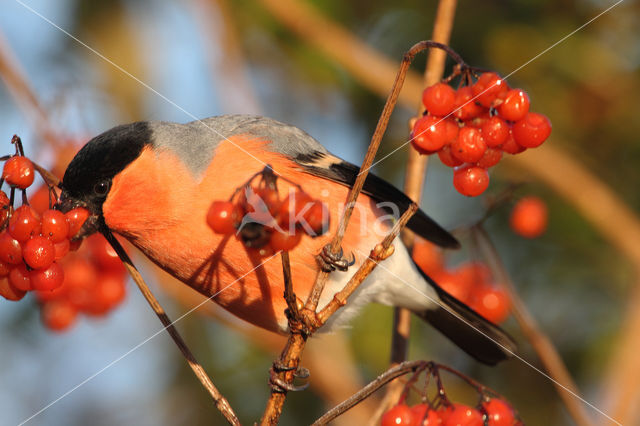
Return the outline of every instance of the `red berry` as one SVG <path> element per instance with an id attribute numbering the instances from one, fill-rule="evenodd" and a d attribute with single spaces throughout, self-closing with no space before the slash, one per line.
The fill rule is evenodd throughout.
<path id="1" fill-rule="evenodd" d="M 48 209 L 42 213 L 42 228 L 41 232 L 44 237 L 50 238 L 52 242 L 57 243 L 67 239 L 69 232 L 69 224 L 64 213 L 57 210 Z"/>
<path id="2" fill-rule="evenodd" d="M 521 89 L 510 89 L 507 93 L 502 103 L 497 108 L 498 113 L 504 120 L 513 121 L 520 121 L 528 113 L 530 104 L 529 98 L 526 92 Z"/>
<path id="3" fill-rule="evenodd" d="M 15 239 L 5 230 L 0 233 L 0 260 L 6 263 L 13 265 L 18 264 L 22 262 L 22 249 L 20 243 Z"/>
<path id="4" fill-rule="evenodd" d="M 487 169 L 494 166 L 499 163 L 502 157 L 502 150 L 495 148 L 487 148 L 482 158 L 476 162 L 476 166 Z"/>
<path id="5" fill-rule="evenodd" d="M 437 426 L 441 425 L 443 420 L 440 416 L 440 412 L 432 409 L 426 404 L 417 404 L 411 408 L 412 418 L 414 426 Z"/>
<path id="6" fill-rule="evenodd" d="M 497 106 L 505 97 L 509 89 L 508 84 L 495 73 L 491 72 L 487 72 L 482 74 L 472 88 L 473 94 L 479 104 L 487 108 Z"/>
<path id="7" fill-rule="evenodd" d="M 485 153 L 487 146 L 479 129 L 466 126 L 460 129 L 458 136 L 455 141 L 451 143 L 451 151 L 453 156 L 457 159 L 463 162 L 472 163 L 479 161 Z"/>
<path id="8" fill-rule="evenodd" d="M 484 121 L 480 128 L 484 140 L 488 147 L 498 147 L 508 140 L 510 132 L 510 127 L 504 120 L 497 116 L 493 116 Z"/>
<path id="9" fill-rule="evenodd" d="M 513 137 L 512 132 L 510 132 L 509 136 L 505 142 L 503 143 L 501 147 L 502 151 L 513 155 L 518 154 L 525 151 L 526 149 L 525 147 L 518 145 L 515 141 Z"/>
<path id="10" fill-rule="evenodd" d="M 39 187 L 29 198 L 29 203 L 32 208 L 40 215 L 50 208 L 49 190 L 48 186 L 45 184 Z"/>
<path id="11" fill-rule="evenodd" d="M 308 210 L 314 201 L 307 193 L 297 190 L 292 190 L 282 203 L 278 213 L 278 221 L 281 228 L 289 233 L 293 233 L 296 226 L 304 220 L 304 215 Z"/>
<path id="12" fill-rule="evenodd" d="M 3 170 L 2 177 L 9 185 L 22 189 L 26 189 L 33 183 L 35 175 L 33 164 L 27 157 L 21 156 L 15 156 L 10 158 L 5 162 Z"/>
<path id="13" fill-rule="evenodd" d="M 0 191 L 0 228 L 4 227 L 5 224 L 9 216 L 9 210 L 10 200 L 6 193 L 4 191 Z"/>
<path id="14" fill-rule="evenodd" d="M 470 300 L 470 291 L 473 283 L 464 279 L 464 277 L 455 271 L 451 272 L 444 269 L 431 274 L 433 279 L 441 288 L 454 297 L 464 303 Z"/>
<path id="15" fill-rule="evenodd" d="M 125 281 L 121 277 L 109 274 L 99 277 L 92 290 L 91 295 L 91 300 L 84 311 L 92 315 L 103 315 L 118 305 L 124 300 L 126 293 Z"/>
<path id="16" fill-rule="evenodd" d="M 398 404 L 387 411 L 383 415 L 381 419 L 381 426 L 412 426 L 413 420 L 411 409 L 407 405 L 403 404 Z"/>
<path id="17" fill-rule="evenodd" d="M 500 289 L 484 285 L 475 289 L 474 300 L 472 307 L 477 313 L 494 323 L 498 324 L 503 322 L 508 317 L 510 308 L 510 302 L 506 293 Z"/>
<path id="18" fill-rule="evenodd" d="M 33 286 L 30 277 L 30 273 L 24 263 L 20 263 L 12 268 L 9 274 L 9 282 L 13 287 L 23 291 L 29 291 L 33 290 Z"/>
<path id="19" fill-rule="evenodd" d="M 238 201 L 238 204 L 244 212 L 252 218 L 252 220 L 262 224 L 273 226 L 273 217 L 280 206 L 279 196 L 276 190 L 271 188 L 267 188 L 251 187 L 247 186 L 243 190 L 242 194 Z"/>
<path id="20" fill-rule="evenodd" d="M 213 201 L 209 209 L 207 216 L 207 223 L 215 233 L 227 235 L 235 234 L 237 225 L 240 223 L 242 214 L 241 210 L 239 206 L 229 201 Z"/>
<path id="21" fill-rule="evenodd" d="M 48 268 L 33 270 L 30 273 L 30 277 L 32 286 L 35 290 L 44 291 L 49 291 L 54 290 L 62 285 L 64 278 L 64 273 L 62 268 L 54 261 Z"/>
<path id="22" fill-rule="evenodd" d="M 463 162 L 454 157 L 451 152 L 451 145 L 446 145 L 442 149 L 438 151 L 438 156 L 443 164 L 449 167 L 455 167 L 459 166 L 463 164 Z"/>
<path id="23" fill-rule="evenodd" d="M 443 269 L 444 267 L 444 257 L 442 251 L 434 244 L 426 240 L 420 239 L 416 239 L 413 246 L 412 253 L 412 257 L 415 262 L 426 274 L 431 275 Z"/>
<path id="24" fill-rule="evenodd" d="M 118 255 L 109 242 L 100 234 L 94 234 L 87 238 L 87 241 L 91 255 L 91 258 L 99 269 L 106 272 L 115 273 L 124 273 L 125 269 Z"/>
<path id="25" fill-rule="evenodd" d="M 518 201 L 511 212 L 510 221 L 511 228 L 518 234 L 527 238 L 534 238 L 540 236 L 546 230 L 548 218 L 547 206 L 540 198 L 534 197 L 526 197 Z"/>
<path id="26" fill-rule="evenodd" d="M 90 213 L 87 209 L 80 207 L 70 210 L 69 212 L 65 213 L 65 217 L 69 225 L 68 236 L 71 239 L 76 236 L 88 218 Z"/>
<path id="27" fill-rule="evenodd" d="M 302 234 L 299 230 L 291 234 L 286 231 L 283 232 L 276 231 L 272 233 L 270 241 L 270 245 L 274 251 L 281 251 L 279 250 L 287 251 L 295 248 L 298 244 L 301 238 Z"/>
<path id="28" fill-rule="evenodd" d="M 55 259 L 55 250 L 54 245 L 51 240 L 43 236 L 35 236 L 23 243 L 23 259 L 27 265 L 34 269 L 40 269 L 47 268 L 52 264 Z"/>
<path id="29" fill-rule="evenodd" d="M 482 114 L 485 110 L 484 108 L 476 104 L 475 100 L 473 100 L 474 96 L 471 87 L 466 86 L 459 88 L 456 92 L 455 109 L 453 114 L 457 118 L 464 121 L 470 120 Z"/>
<path id="30" fill-rule="evenodd" d="M 438 116 L 444 116 L 452 112 L 455 105 L 455 90 L 445 83 L 436 83 L 436 84 L 427 88 L 423 92 L 422 99 L 424 107 L 431 115 Z"/>
<path id="31" fill-rule="evenodd" d="M 487 265 L 478 261 L 472 261 L 460 264 L 456 269 L 456 273 L 462 281 L 468 282 L 470 287 L 478 287 L 490 283 L 492 278 L 492 274 L 491 271 Z"/>
<path id="32" fill-rule="evenodd" d="M 513 138 L 518 145 L 528 148 L 536 147 L 542 144 L 549 136 L 551 132 L 551 121 L 543 114 L 528 112 L 524 118 L 514 123 L 512 130 Z"/>
<path id="33" fill-rule="evenodd" d="M 70 302 L 63 299 L 55 300 L 44 303 L 41 309 L 41 315 L 44 325 L 49 329 L 53 331 L 60 332 L 66 330 L 75 323 L 77 316 L 77 311 Z"/>
<path id="34" fill-rule="evenodd" d="M 0 277 L 7 277 L 13 265 L 10 264 L 2 261 L 0 261 Z"/>
<path id="35" fill-rule="evenodd" d="M 307 211 L 303 215 L 304 220 L 301 224 L 302 228 L 309 236 L 314 237 L 322 235 L 328 231 L 330 223 L 330 218 L 328 206 L 324 203 L 318 200 L 314 200 L 311 204 Z"/>
<path id="36" fill-rule="evenodd" d="M 449 140 L 450 135 L 449 132 L 451 131 L 443 119 L 430 115 L 425 115 L 416 121 L 411 134 L 411 142 L 415 149 L 422 154 L 431 154 L 442 148 Z"/>
<path id="37" fill-rule="evenodd" d="M 11 285 L 7 277 L 2 277 L 4 278 L 0 278 L 0 295 L 6 299 L 12 301 L 19 301 L 25 296 L 26 292 L 18 289 Z"/>
<path id="38" fill-rule="evenodd" d="M 509 404 L 502 400 L 497 398 L 494 398 L 482 404 L 487 414 L 488 426 L 513 426 L 515 423 L 515 415 L 513 410 Z"/>
<path id="39" fill-rule="evenodd" d="M 9 222 L 8 230 L 12 237 L 21 242 L 27 241 L 31 236 L 39 234 L 41 229 L 41 222 L 36 212 L 29 205 L 23 205 L 15 210 Z"/>
<path id="40" fill-rule="evenodd" d="M 65 274 L 63 288 L 66 288 L 66 298 L 79 310 L 88 310 L 92 304 L 94 284 L 98 279 L 98 273 L 97 269 L 92 262 L 82 258 L 75 258 L 65 264 Z"/>
<path id="41" fill-rule="evenodd" d="M 453 182 L 454 186 L 458 191 L 460 193 L 466 196 L 477 196 L 483 193 L 488 188 L 489 182 L 489 175 L 486 169 L 475 166 L 461 166 L 461 167 L 454 169 Z"/>
<path id="42" fill-rule="evenodd" d="M 455 403 L 453 410 L 444 422 L 442 426 L 483 426 L 484 424 L 482 414 L 477 410 L 462 404 Z"/>

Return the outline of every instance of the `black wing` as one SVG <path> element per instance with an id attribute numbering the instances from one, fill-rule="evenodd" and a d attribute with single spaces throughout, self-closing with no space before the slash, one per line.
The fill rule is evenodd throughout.
<path id="1" fill-rule="evenodd" d="M 359 172 L 359 167 L 324 152 L 315 152 L 311 154 L 300 154 L 294 160 L 309 174 L 329 179 L 349 187 L 353 185 Z M 459 248 L 460 244 L 452 235 L 419 209 L 409 221 L 407 227 L 418 235 L 442 247 L 449 248 Z M 412 201 L 408 196 L 391 184 L 373 174 L 369 173 L 365 181 L 362 192 L 378 202 L 386 201 L 391 202 L 398 206 L 401 214 L 407 210 Z M 391 213 L 390 209 L 384 209 Z"/>

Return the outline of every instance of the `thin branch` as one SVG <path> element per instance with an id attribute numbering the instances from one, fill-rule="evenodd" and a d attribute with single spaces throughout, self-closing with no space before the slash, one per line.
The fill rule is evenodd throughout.
<path id="1" fill-rule="evenodd" d="M 393 380 L 410 372 L 418 372 L 427 368 L 431 364 L 426 361 L 412 361 L 410 362 L 405 362 L 391 368 L 379 376 L 355 394 L 337 406 L 330 410 L 314 422 L 311 426 L 318 426 L 325 425 L 364 400 L 383 386 Z"/>
<path id="2" fill-rule="evenodd" d="M 215 386 L 200 363 L 197 361 L 168 316 L 145 282 L 138 270 L 136 269 L 128 255 L 120 243 L 108 229 L 102 233 L 118 255 L 122 261 L 145 298 L 164 326 L 167 331 L 172 338 L 198 379 L 214 400 L 216 406 L 230 424 L 235 425 L 240 425 L 239 420 L 228 402 Z"/>
<path id="3" fill-rule="evenodd" d="M 475 236 L 481 252 L 487 254 L 488 260 L 496 273 L 498 282 L 507 292 L 512 305 L 512 313 L 543 364 L 547 372 L 554 380 L 554 385 L 559 395 L 576 424 L 583 426 L 588 426 L 592 424 L 591 418 L 580 401 L 575 395 L 581 395 L 560 355 L 551 341 L 539 327 L 535 319 L 519 296 L 501 259 L 496 248 L 485 229 L 480 225 L 472 227 L 472 236 Z M 567 387 L 573 394 L 566 392 Z"/>

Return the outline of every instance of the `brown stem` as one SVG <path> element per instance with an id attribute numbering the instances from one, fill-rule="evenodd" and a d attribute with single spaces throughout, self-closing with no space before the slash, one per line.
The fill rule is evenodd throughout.
<path id="1" fill-rule="evenodd" d="M 379 376 L 355 394 L 337 406 L 331 409 L 312 424 L 314 426 L 318 426 L 327 424 L 334 419 L 364 400 L 383 386 L 396 378 L 404 375 L 410 372 L 419 372 L 429 367 L 430 363 L 425 361 L 413 361 L 400 364 L 391 368 Z"/>
<path id="2" fill-rule="evenodd" d="M 358 175 L 347 196 L 346 207 L 341 219 L 337 230 L 331 242 L 330 247 L 331 252 L 337 255 L 340 250 L 341 243 L 355 205 L 356 200 L 361 191 L 378 149 L 383 136 L 386 130 L 390 116 L 395 106 L 409 67 L 416 54 L 432 47 L 441 48 L 441 44 L 430 41 L 422 41 L 414 45 L 405 53 L 393 84 L 392 89 L 386 101 Z M 306 310 L 315 312 L 322 292 L 330 272 L 319 271 L 314 285 L 305 306 Z"/>
<path id="3" fill-rule="evenodd" d="M 283 270 L 283 275 L 285 286 L 284 293 L 284 297 L 287 303 L 289 315 L 295 318 L 300 318 L 299 310 L 298 301 L 293 289 L 290 262 L 289 256 L 289 252 L 284 249 L 281 253 L 281 258 Z"/>
<path id="4" fill-rule="evenodd" d="M 411 313 L 407 309 L 399 308 L 394 308 L 394 317 L 391 342 L 391 366 L 406 360 L 408 351 L 411 321 Z M 409 149 L 407 165 L 405 176 L 404 192 L 416 203 L 420 203 L 424 185 L 429 157 L 419 154 L 415 149 Z M 439 0 L 431 39 L 446 45 L 449 41 L 454 22 L 457 0 Z M 430 49 L 424 74 L 424 87 L 428 87 L 440 81 L 443 77 L 447 54 L 441 49 Z M 397 400 L 402 388 L 401 383 L 397 382 L 387 387 L 385 401 L 392 403 Z M 411 251 L 414 241 L 414 235 L 410 230 L 404 229 L 402 237 L 403 241 Z M 422 115 L 424 108 L 423 104 L 419 101 L 418 116 Z M 375 414 L 374 421 L 378 420 L 383 411 L 379 410 Z"/>
<path id="5" fill-rule="evenodd" d="M 193 371 L 195 375 L 214 400 L 216 406 L 230 424 L 235 425 L 240 425 L 239 420 L 228 402 L 215 386 L 200 363 L 197 361 L 168 316 L 145 282 L 138 270 L 136 269 L 128 255 L 120 243 L 109 230 L 105 230 L 103 234 L 124 264 L 143 295 L 170 335 Z"/>
<path id="6" fill-rule="evenodd" d="M 540 328 L 535 319 L 519 296 L 501 259 L 496 248 L 485 229 L 480 225 L 472 227 L 472 235 L 476 237 L 477 242 L 482 253 L 486 253 L 491 266 L 496 273 L 498 282 L 507 292 L 512 305 L 512 313 L 520 327 L 539 357 L 549 375 L 553 378 L 555 388 L 576 424 L 587 426 L 592 424 L 591 418 L 586 411 L 580 399 L 576 397 L 580 393 L 560 355 L 551 341 Z"/>

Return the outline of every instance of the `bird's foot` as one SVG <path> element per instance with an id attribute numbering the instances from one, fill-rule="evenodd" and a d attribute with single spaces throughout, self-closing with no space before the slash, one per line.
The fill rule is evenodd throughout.
<path id="1" fill-rule="evenodd" d="M 279 360 L 275 360 L 270 371 L 269 384 L 272 390 L 276 392 L 283 393 L 290 391 L 292 392 L 305 390 L 310 385 L 307 383 L 300 386 L 293 385 L 292 383 L 287 383 L 286 381 L 279 377 L 279 373 L 292 371 L 295 370 L 293 378 L 306 379 L 310 376 L 309 369 L 302 367 L 291 367 L 283 365 Z"/>
<path id="2" fill-rule="evenodd" d="M 331 272 L 336 270 L 343 271 L 347 271 L 349 267 L 355 264 L 355 256 L 351 252 L 351 259 L 347 259 L 343 257 L 343 251 L 341 247 L 340 250 L 337 254 L 332 253 L 330 245 L 324 246 L 320 254 L 315 257 L 322 271 L 327 272 Z"/>

